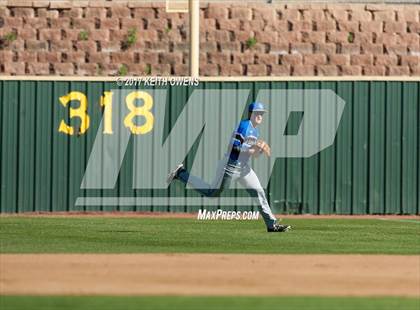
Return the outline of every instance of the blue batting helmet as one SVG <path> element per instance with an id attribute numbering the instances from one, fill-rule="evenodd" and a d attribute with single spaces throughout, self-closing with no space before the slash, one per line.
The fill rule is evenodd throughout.
<path id="1" fill-rule="evenodd" d="M 254 102 L 249 105 L 248 110 L 250 113 L 255 112 L 267 112 L 267 110 L 265 109 L 263 104 L 259 102 Z"/>

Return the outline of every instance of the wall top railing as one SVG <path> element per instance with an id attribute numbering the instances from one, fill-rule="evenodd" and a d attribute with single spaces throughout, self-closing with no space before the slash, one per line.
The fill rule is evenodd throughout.
<path id="1" fill-rule="evenodd" d="M 247 82 L 292 81 L 397 81 L 420 82 L 420 76 L 218 76 L 216 77 L 208 76 L 197 77 L 202 82 Z M 152 78 L 163 79 L 173 79 L 192 78 L 188 76 L 25 76 L 16 76 L 11 75 L 7 76 L 0 76 L 0 80 L 9 81 L 92 81 L 115 82 L 122 80 L 134 79 L 139 81 Z"/>

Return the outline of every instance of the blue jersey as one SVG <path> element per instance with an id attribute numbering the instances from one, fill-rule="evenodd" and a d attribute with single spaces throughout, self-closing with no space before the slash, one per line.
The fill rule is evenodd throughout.
<path id="1" fill-rule="evenodd" d="M 240 122 L 239 126 L 235 131 L 232 136 L 231 145 L 232 149 L 229 157 L 231 161 L 236 163 L 245 164 L 249 161 L 250 155 L 246 151 L 250 149 L 257 141 L 259 136 L 259 130 L 253 126 L 251 121 L 248 119 Z"/>

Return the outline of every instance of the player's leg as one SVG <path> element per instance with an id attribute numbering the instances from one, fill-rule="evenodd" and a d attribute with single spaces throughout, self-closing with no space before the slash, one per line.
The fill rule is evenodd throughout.
<path id="1" fill-rule="evenodd" d="M 257 176 L 253 170 L 250 167 L 248 171 L 248 168 L 245 173 L 238 179 L 241 184 L 245 187 L 249 194 L 257 200 L 259 207 L 259 211 L 263 218 L 266 225 L 268 231 L 287 231 L 291 227 L 288 225 L 279 225 L 276 218 L 272 212 L 267 199 L 264 191 Z"/>
<path id="2" fill-rule="evenodd" d="M 267 228 L 273 227 L 277 220 L 272 212 L 267 200 L 264 190 L 260 184 L 259 180 L 254 171 L 250 167 L 246 174 L 243 175 L 239 180 L 239 181 L 246 189 L 251 196 L 258 201 L 259 208 L 259 212 L 260 212 L 266 224 Z"/>
<path id="3" fill-rule="evenodd" d="M 225 165 L 223 161 L 220 161 L 218 166 L 215 177 L 212 183 L 213 184 L 209 184 L 198 177 L 190 174 L 186 169 L 182 167 L 175 172 L 174 178 L 179 180 L 185 184 L 189 184 L 198 192 L 204 196 L 211 198 L 213 197 L 217 197 L 224 189 L 229 187 L 232 179 L 230 175 L 226 173 L 224 167 Z"/>
<path id="4" fill-rule="evenodd" d="M 182 182 L 191 185 L 193 189 L 194 189 L 198 192 L 204 196 L 211 198 L 213 197 L 217 197 L 224 189 L 229 187 L 231 182 L 231 177 L 226 174 L 223 175 L 218 185 L 209 184 L 204 181 L 198 177 L 190 174 L 187 170 L 184 169 L 179 172 L 176 178 Z"/>

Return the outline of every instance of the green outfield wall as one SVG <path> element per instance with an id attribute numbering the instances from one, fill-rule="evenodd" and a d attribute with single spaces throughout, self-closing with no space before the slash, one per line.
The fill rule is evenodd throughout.
<path id="1" fill-rule="evenodd" d="M 0 139 L 1 213 L 49 211 L 141 211 L 195 212 L 203 207 L 200 196 L 179 184 L 173 184 L 167 189 L 133 189 L 134 158 L 133 151 L 138 136 L 152 134 L 153 126 L 138 135 L 134 134 L 130 136 L 119 174 L 114 188 L 80 188 L 96 138 L 101 134 L 110 135 L 113 129 L 100 124 L 106 114 L 112 118 L 112 111 L 107 110 L 107 93 L 120 89 L 127 89 L 127 93 L 141 91 L 153 95 L 157 90 L 166 91 L 164 135 L 153 139 L 157 145 L 163 143 L 184 109 L 189 97 L 197 90 L 247 90 L 245 104 L 254 101 L 262 90 L 331 90 L 346 103 L 332 145 L 307 158 L 276 158 L 266 190 L 273 210 L 277 213 L 346 214 L 420 214 L 420 161 L 419 157 L 420 117 L 420 80 L 397 81 L 299 80 L 217 81 L 213 80 L 201 81 L 198 86 L 118 86 L 115 80 L 12 80 L 0 80 Z M 223 107 L 215 108 L 220 102 L 218 97 L 204 104 L 204 108 L 187 116 L 188 122 L 203 122 L 208 112 L 220 111 L 211 117 L 216 122 L 220 122 L 219 131 L 215 133 L 215 140 L 222 133 L 232 129 L 231 125 L 223 123 Z M 186 149 L 186 165 L 191 168 L 200 147 L 204 148 L 204 163 L 206 154 L 214 151 L 199 133 L 190 133 L 180 138 L 179 146 L 186 147 L 185 140 L 194 139 L 193 147 Z M 184 197 L 197 197 L 196 203 L 169 205 L 151 200 L 150 205 L 142 201 L 142 197 L 153 198 Z M 153 162 L 157 155 L 152 150 L 147 160 L 155 175 L 165 173 L 166 159 L 161 165 Z M 224 192 L 221 197 L 248 198 L 245 190 L 233 188 Z M 76 204 L 77 199 L 82 202 L 89 197 L 102 197 L 108 202 L 104 204 Z M 220 206 L 232 210 L 258 210 L 251 202 L 248 206 L 240 205 Z M 131 125 L 138 127 L 147 123 L 147 116 L 133 116 Z M 286 126 L 298 130 L 303 119 L 290 117 Z M 241 114 L 244 110 L 244 100 L 239 96 L 231 103 Z M 107 197 L 133 198 L 132 202 L 110 204 Z M 266 121 L 270 123 L 278 121 L 275 115 L 269 115 Z M 276 133 L 270 133 L 270 142 L 274 141 Z M 170 151 L 179 144 L 171 142 Z M 217 209 L 219 206 L 210 206 L 205 209 Z"/>

